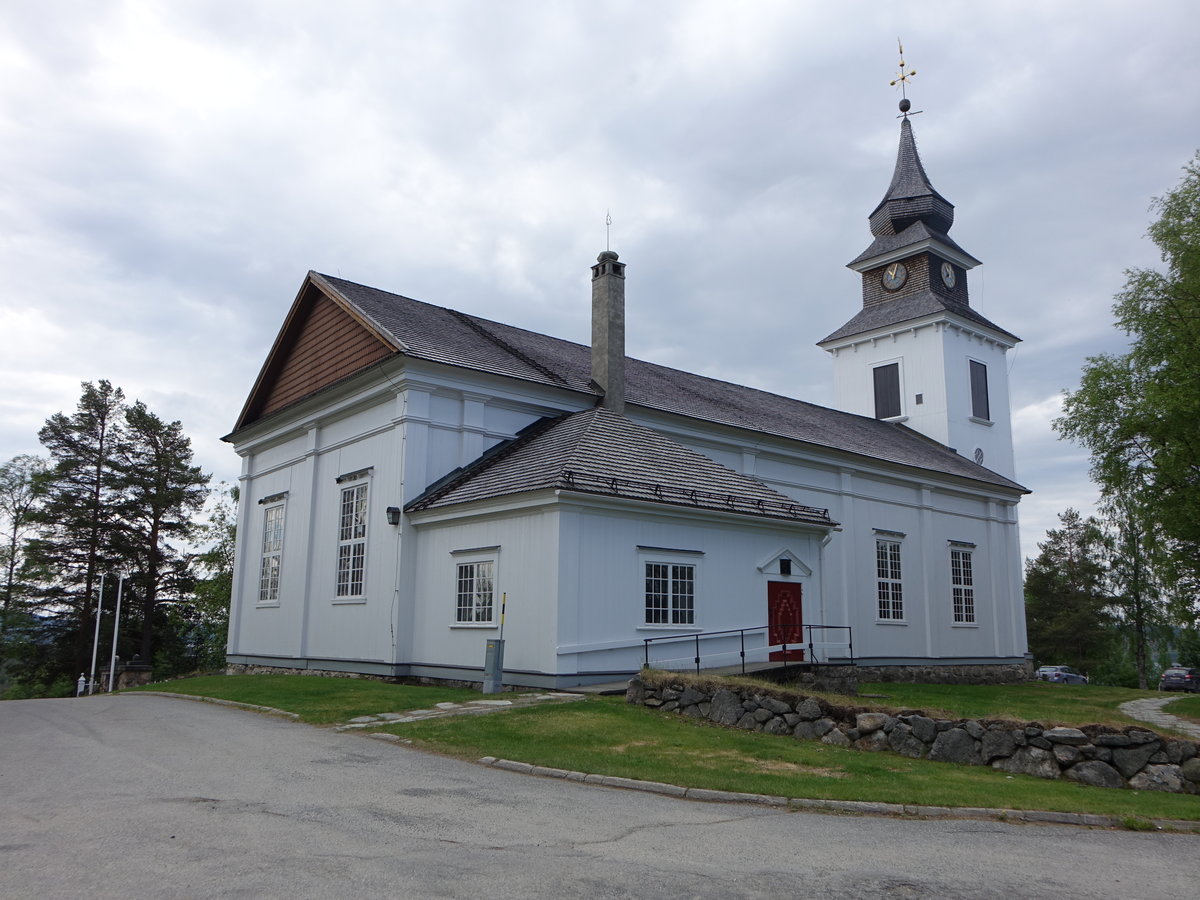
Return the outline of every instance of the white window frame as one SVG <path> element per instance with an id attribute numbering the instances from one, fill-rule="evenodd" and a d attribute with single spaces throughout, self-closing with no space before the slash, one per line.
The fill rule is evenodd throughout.
<path id="1" fill-rule="evenodd" d="M 970 421 L 985 425 L 992 425 L 994 421 L 991 409 L 992 401 L 990 380 L 988 363 L 982 360 L 968 357 L 968 378 L 967 383 L 970 412 L 969 417 Z M 975 380 L 976 365 L 982 373 L 983 404 L 987 408 L 982 411 L 987 414 L 980 416 L 976 405 Z"/>
<path id="2" fill-rule="evenodd" d="M 903 591 L 902 552 L 902 542 L 899 537 L 886 533 L 875 535 L 876 561 L 876 612 L 877 622 L 886 623 L 905 622 Z"/>
<path id="3" fill-rule="evenodd" d="M 501 593 L 498 589 L 499 581 L 499 546 L 452 551 L 453 562 L 454 610 L 452 617 L 452 628 L 498 628 L 500 616 Z"/>
<path id="4" fill-rule="evenodd" d="M 973 548 L 965 546 L 950 546 L 950 574 L 953 624 L 958 625 L 977 625 L 974 584 Z"/>
<path id="5" fill-rule="evenodd" d="M 869 384 L 872 403 L 872 413 L 873 417 L 878 411 L 878 399 L 875 380 L 877 370 L 895 366 L 897 374 L 897 397 L 898 411 L 893 415 L 876 418 L 880 421 L 890 422 L 894 423 L 907 421 L 906 405 L 905 398 L 906 394 L 904 365 L 902 356 L 886 360 L 880 360 L 870 365 L 870 380 Z"/>
<path id="6" fill-rule="evenodd" d="M 286 499 L 281 497 L 269 497 L 259 501 L 263 508 L 257 607 L 279 606 L 279 595 L 282 567 L 282 554 L 286 520 Z"/>
<path id="7" fill-rule="evenodd" d="M 638 575 L 641 600 L 641 628 L 670 630 L 675 629 L 694 631 L 700 616 L 700 592 L 702 551 L 646 547 L 639 547 Z M 652 591 L 652 580 L 657 589 Z"/>
<path id="8" fill-rule="evenodd" d="M 356 476 L 344 476 L 338 479 L 339 487 L 337 511 L 337 551 L 335 559 L 334 603 L 364 602 L 366 597 L 366 578 L 368 527 L 370 503 L 369 479 L 364 474 Z"/>

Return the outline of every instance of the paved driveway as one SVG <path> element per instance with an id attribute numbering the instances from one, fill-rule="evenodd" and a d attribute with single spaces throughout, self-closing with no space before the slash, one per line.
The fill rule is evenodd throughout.
<path id="1" fill-rule="evenodd" d="M 752 806 L 698 803 L 655 795 L 523 776 L 433 756 L 349 733 L 338 733 L 243 711 L 166 698 L 120 695 L 81 699 L 0 702 L 0 896 L 7 897 L 541 897 L 1165 897 L 1194 896 L 1200 837 L 980 822 L 910 821 L 786 812 Z"/>

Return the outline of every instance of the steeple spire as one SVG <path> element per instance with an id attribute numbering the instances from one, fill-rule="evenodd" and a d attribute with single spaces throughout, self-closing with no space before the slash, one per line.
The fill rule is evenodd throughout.
<path id="1" fill-rule="evenodd" d="M 921 221 L 934 231 L 943 234 L 949 231 L 954 219 L 954 207 L 932 187 L 918 153 L 910 119 L 906 114 L 902 119 L 898 155 L 893 177 L 884 197 L 869 217 L 870 229 L 875 237 L 898 234 L 915 222 Z"/>

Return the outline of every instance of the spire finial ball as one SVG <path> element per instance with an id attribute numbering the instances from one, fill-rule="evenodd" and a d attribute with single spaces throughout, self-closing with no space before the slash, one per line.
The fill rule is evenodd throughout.
<path id="1" fill-rule="evenodd" d="M 902 113 L 906 113 L 910 110 L 911 106 L 911 102 L 907 98 L 903 98 L 899 103 L 899 108 Z"/>

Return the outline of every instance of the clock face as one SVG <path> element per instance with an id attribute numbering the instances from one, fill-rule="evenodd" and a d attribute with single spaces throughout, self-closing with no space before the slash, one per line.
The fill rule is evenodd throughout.
<path id="1" fill-rule="evenodd" d="M 953 266 L 948 262 L 942 262 L 940 272 L 942 280 L 946 287 L 952 289 L 956 283 L 956 274 Z"/>
<path id="2" fill-rule="evenodd" d="M 882 283 L 885 289 L 893 291 L 898 290 L 906 281 L 908 272 L 906 267 L 901 263 L 893 263 L 885 268 L 882 277 Z"/>

